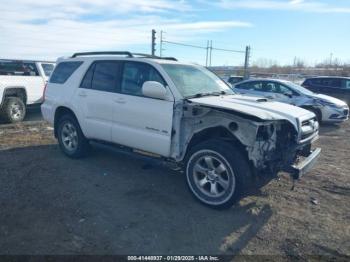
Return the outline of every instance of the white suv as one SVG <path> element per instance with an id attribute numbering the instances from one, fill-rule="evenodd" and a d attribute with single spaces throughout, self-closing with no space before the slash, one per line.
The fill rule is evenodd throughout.
<path id="1" fill-rule="evenodd" d="M 68 156 L 74 158 L 83 156 L 88 149 L 89 141 L 102 142 L 149 156 L 172 162 L 184 168 L 189 187 L 194 196 L 202 202 L 213 207 L 230 207 L 251 182 L 258 178 L 267 174 L 276 174 L 282 170 L 290 172 L 295 180 L 312 168 L 321 152 L 319 148 L 312 150 L 312 142 L 318 138 L 318 124 L 314 114 L 306 110 L 286 104 L 237 95 L 218 77 L 203 67 L 179 62 L 171 58 L 159 58 L 125 52 L 76 53 L 72 57 L 59 59 L 47 87 L 42 111 L 44 118 L 52 124 L 61 149 Z"/>

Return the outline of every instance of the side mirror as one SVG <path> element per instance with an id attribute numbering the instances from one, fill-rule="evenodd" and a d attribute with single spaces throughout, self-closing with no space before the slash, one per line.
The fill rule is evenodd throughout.
<path id="1" fill-rule="evenodd" d="M 162 100 L 166 98 L 166 89 L 161 83 L 154 81 L 145 81 L 142 87 L 142 92 L 144 96 L 153 98 L 162 99 Z"/>
<path id="2" fill-rule="evenodd" d="M 293 96 L 293 94 L 291 93 L 284 93 L 284 95 L 290 98 L 294 97 Z"/>

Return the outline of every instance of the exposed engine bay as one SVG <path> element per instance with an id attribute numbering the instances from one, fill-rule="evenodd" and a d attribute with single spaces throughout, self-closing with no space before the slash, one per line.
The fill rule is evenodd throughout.
<path id="1" fill-rule="evenodd" d="M 258 117 L 227 109 L 215 108 L 190 102 L 178 104 L 175 108 L 174 113 L 174 127 L 172 141 L 172 156 L 176 161 L 180 161 L 185 157 L 186 149 L 198 140 L 218 137 L 232 142 L 246 152 L 248 160 L 253 166 L 256 171 L 268 170 L 270 172 L 277 172 L 283 170 L 289 171 L 286 167 L 292 165 L 299 156 L 311 149 L 311 142 L 317 138 L 318 134 L 318 128 L 312 127 L 312 132 L 307 128 L 307 134 L 303 134 L 303 129 L 296 130 L 295 126 L 286 120 L 264 120 Z M 314 125 L 313 120 L 310 120 L 312 125 Z"/>

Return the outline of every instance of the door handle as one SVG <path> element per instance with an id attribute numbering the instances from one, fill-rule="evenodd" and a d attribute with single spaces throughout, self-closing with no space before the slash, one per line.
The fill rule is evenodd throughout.
<path id="1" fill-rule="evenodd" d="M 120 98 L 119 99 L 115 99 L 114 102 L 120 104 L 125 104 L 126 102 L 124 99 Z"/>
<path id="2" fill-rule="evenodd" d="M 81 97 L 87 97 L 87 96 L 86 92 L 80 92 L 77 94 Z"/>

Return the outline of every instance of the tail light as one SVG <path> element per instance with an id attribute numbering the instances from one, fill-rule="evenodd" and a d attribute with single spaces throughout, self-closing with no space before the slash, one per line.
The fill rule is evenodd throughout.
<path id="1" fill-rule="evenodd" d="M 43 102 L 45 102 L 45 98 L 47 86 L 47 82 L 46 82 L 44 87 L 43 94 Z"/>

